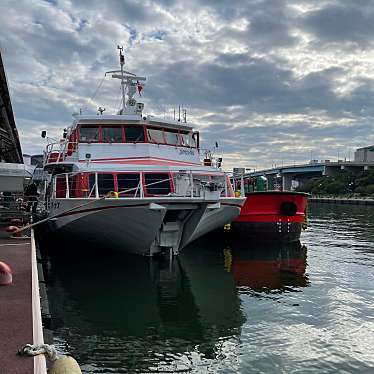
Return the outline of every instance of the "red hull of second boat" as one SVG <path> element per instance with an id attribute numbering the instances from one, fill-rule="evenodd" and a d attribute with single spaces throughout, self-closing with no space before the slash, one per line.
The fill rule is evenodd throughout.
<path id="1" fill-rule="evenodd" d="M 271 240 L 290 241 L 295 241 L 300 239 L 300 235 L 303 227 L 306 223 L 306 213 L 308 194 L 299 192 L 277 191 L 265 191 L 263 192 L 254 192 L 246 194 L 246 200 L 241 210 L 241 213 L 231 225 L 233 231 L 238 235 L 242 235 L 249 239 L 265 241 Z"/>

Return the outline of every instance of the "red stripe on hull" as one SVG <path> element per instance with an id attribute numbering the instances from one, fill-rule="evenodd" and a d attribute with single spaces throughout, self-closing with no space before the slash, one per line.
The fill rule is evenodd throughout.
<path id="1" fill-rule="evenodd" d="M 193 163 L 189 162 L 172 160 L 168 159 L 160 158 L 138 157 L 140 158 L 119 158 L 97 159 L 92 159 L 91 162 L 96 163 L 102 163 L 107 164 L 105 163 L 120 164 L 128 164 L 149 165 L 171 165 L 184 166 L 182 165 L 191 166 L 201 166 L 201 163 Z M 79 162 L 88 162 L 85 160 L 79 160 Z"/>

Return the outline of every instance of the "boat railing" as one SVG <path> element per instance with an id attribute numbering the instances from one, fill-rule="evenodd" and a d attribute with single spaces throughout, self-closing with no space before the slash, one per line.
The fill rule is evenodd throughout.
<path id="1" fill-rule="evenodd" d="M 74 152 L 76 152 L 78 147 L 79 142 L 74 142 L 63 140 L 60 142 L 56 142 L 48 144 L 44 153 L 44 165 L 51 163 L 56 163 L 65 161 L 68 156 L 72 157 Z"/>
<path id="2" fill-rule="evenodd" d="M 229 183 L 225 175 L 215 175 L 209 176 L 196 174 L 191 171 L 183 171 L 171 174 L 168 178 L 162 179 L 158 179 L 145 183 L 141 172 L 136 178 L 133 174 L 119 173 L 116 175 L 129 175 L 125 182 L 130 188 L 123 188 L 115 187 L 113 181 L 113 175 L 109 173 L 103 173 L 93 172 L 88 175 L 84 173 L 68 173 L 58 174 L 53 178 L 52 198 L 85 198 L 89 199 L 110 198 L 124 198 L 165 197 L 202 198 L 209 200 L 217 200 L 220 196 L 225 197 L 231 196 Z"/>

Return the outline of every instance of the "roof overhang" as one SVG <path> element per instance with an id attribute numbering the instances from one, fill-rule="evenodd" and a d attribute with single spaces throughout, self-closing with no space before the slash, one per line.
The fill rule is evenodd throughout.
<path id="1" fill-rule="evenodd" d="M 0 161 L 19 163 L 23 163 L 21 148 L 18 133 L 16 126 L 11 103 L 4 66 L 1 55 L 1 50 L 0 53 Z"/>
<path id="2" fill-rule="evenodd" d="M 150 116 L 146 117 L 143 117 L 139 115 L 86 115 L 76 115 L 74 123 L 76 125 L 90 125 L 94 124 L 98 125 L 101 124 L 105 125 L 116 124 L 135 124 L 142 125 L 144 124 L 152 126 L 167 128 L 178 130 L 190 131 L 194 128 L 186 124 L 178 122 L 179 121 L 168 120 Z"/>

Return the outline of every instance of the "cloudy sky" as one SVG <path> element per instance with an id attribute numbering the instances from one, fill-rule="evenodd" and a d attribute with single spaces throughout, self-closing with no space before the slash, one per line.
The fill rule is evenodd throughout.
<path id="1" fill-rule="evenodd" d="M 292 164 L 317 159 L 353 158 L 354 148 L 374 144 L 374 0 L 105 0 L 80 1 L 58 0 L 0 0 L 0 43 L 24 153 L 40 153 L 43 146 L 40 131 L 47 128 L 50 135 L 59 136 L 60 130 L 72 122 L 71 114 L 81 108 L 87 113 L 96 113 L 98 106 L 106 106 L 107 113 L 118 109 L 120 91 L 118 81 L 105 79 L 96 96 L 95 91 L 106 70 L 118 68 L 117 43 L 125 47 L 127 69 L 148 77 L 143 96 L 147 113 L 168 116 L 176 105 L 182 104 L 188 108 L 188 120 L 200 131 L 204 148 L 212 147 L 217 140 L 224 157 L 224 166 L 229 169 L 236 165 L 258 169 L 282 164 Z"/>

